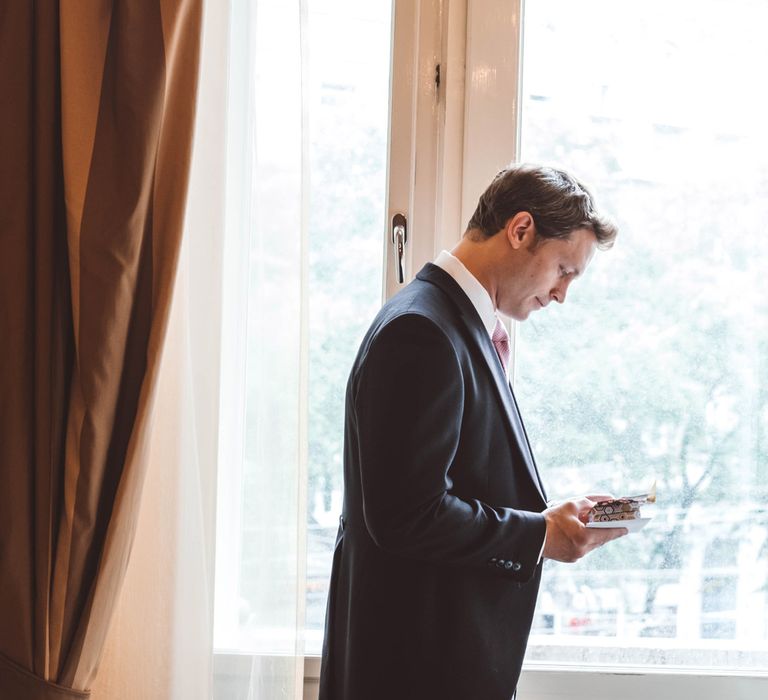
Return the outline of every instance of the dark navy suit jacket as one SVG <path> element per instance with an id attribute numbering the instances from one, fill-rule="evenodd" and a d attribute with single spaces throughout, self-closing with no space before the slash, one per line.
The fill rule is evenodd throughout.
<path id="1" fill-rule="evenodd" d="M 397 700 L 432 698 L 466 700 L 510 700 L 515 690 L 531 624 L 542 569 L 538 560 L 546 529 L 543 515 L 546 499 L 513 395 L 485 327 L 470 300 L 447 272 L 428 263 L 413 282 L 382 307 L 362 343 L 347 386 L 344 461 L 344 505 L 335 549 L 327 613 L 320 686 L 320 700 Z"/>

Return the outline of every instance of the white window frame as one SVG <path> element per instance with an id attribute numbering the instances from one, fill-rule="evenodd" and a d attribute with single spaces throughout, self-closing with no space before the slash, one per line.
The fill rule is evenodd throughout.
<path id="1" fill-rule="evenodd" d="M 704 699 L 755 700 L 768 697 L 768 679 L 763 676 L 738 674 L 725 672 L 707 673 L 692 671 L 665 671 L 645 672 L 641 669 L 602 668 L 598 669 L 568 669 L 557 666 L 524 666 L 518 687 L 518 699 L 523 700 L 614 700 L 618 698 L 633 700 L 700 700 Z M 304 700 L 316 700 L 318 696 L 320 665 L 319 657 L 308 657 L 305 661 Z"/>
<path id="2" fill-rule="evenodd" d="M 517 157 L 519 137 L 519 93 L 521 0 L 394 0 L 390 136 L 388 171 L 385 298 L 391 297 L 443 248 L 452 248 L 458 241 L 482 191 L 494 175 Z M 397 212 L 407 215 L 410 235 L 406 247 L 406 278 L 402 285 L 395 278 L 395 261 L 391 239 L 391 219 Z M 437 65 L 440 69 L 440 86 L 435 81 Z"/>
<path id="3" fill-rule="evenodd" d="M 390 79 L 390 112 L 385 245 L 384 299 L 389 298 L 410 281 L 423 263 L 434 258 L 434 237 L 437 193 L 436 188 L 439 160 L 438 156 L 439 94 L 435 79 L 436 66 L 440 63 L 440 0 L 425 0 L 418 2 L 393 1 L 391 70 Z M 392 219 L 397 213 L 405 215 L 407 222 L 407 236 L 404 259 L 404 282 L 400 282 L 396 273 L 398 264 L 392 241 Z"/>

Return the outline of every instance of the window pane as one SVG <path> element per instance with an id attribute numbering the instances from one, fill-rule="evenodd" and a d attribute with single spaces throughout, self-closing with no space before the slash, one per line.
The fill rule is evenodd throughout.
<path id="1" fill-rule="evenodd" d="M 307 653 L 320 653 L 332 554 L 341 510 L 341 492 L 344 398 L 347 376 L 360 341 L 382 301 L 390 50 L 390 1 L 311 0 L 309 4 L 310 68 L 310 144 L 311 163 L 309 253 L 309 487 L 307 549 Z"/>
<path id="2" fill-rule="evenodd" d="M 622 230 L 613 251 L 597 254 L 586 276 L 570 289 L 568 304 L 536 315 L 518 327 L 516 390 L 551 499 L 605 490 L 619 495 L 645 490 L 657 480 L 659 497 L 652 522 L 643 531 L 606 546 L 573 566 L 547 562 L 528 659 L 550 662 L 648 664 L 754 669 L 768 666 L 768 297 L 766 293 L 768 197 L 768 100 L 758 68 L 768 64 L 768 45 L 764 40 L 768 2 L 724 1 L 617 3 L 604 0 L 538 0 L 525 5 L 522 159 L 564 166 L 594 186 L 601 208 L 614 214 Z"/>
<path id="3" fill-rule="evenodd" d="M 221 428 L 218 494 L 215 647 L 220 652 L 255 653 L 266 666 L 257 672 L 237 664 L 217 670 L 217 687 L 269 678 L 276 686 L 294 676 L 295 654 L 319 653 L 332 551 L 341 507 L 341 461 L 345 383 L 357 346 L 382 299 L 390 45 L 390 2 L 325 0 L 286 3 L 280 0 L 237 0 L 232 6 L 228 167 L 227 240 L 225 263 Z M 304 610 L 297 603 L 296 594 L 306 597 L 307 639 L 303 636 Z M 306 453 L 309 490 L 305 496 L 302 466 Z M 307 542 L 306 589 L 300 553 Z M 302 515 L 307 495 L 307 523 Z"/>

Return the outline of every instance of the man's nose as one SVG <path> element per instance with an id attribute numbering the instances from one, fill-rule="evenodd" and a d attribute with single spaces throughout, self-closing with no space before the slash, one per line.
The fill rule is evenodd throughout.
<path id="1" fill-rule="evenodd" d="M 550 298 L 555 301 L 561 304 L 565 302 L 570 281 L 571 280 L 566 280 L 561 282 L 553 288 L 550 294 Z"/>

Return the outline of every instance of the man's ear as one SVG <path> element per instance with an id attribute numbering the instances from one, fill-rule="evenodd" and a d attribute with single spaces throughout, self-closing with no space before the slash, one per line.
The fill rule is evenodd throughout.
<path id="1" fill-rule="evenodd" d="M 508 220 L 505 229 L 505 234 L 510 244 L 514 249 L 529 248 L 536 238 L 536 230 L 532 215 L 528 212 L 523 211 L 516 214 Z"/>

